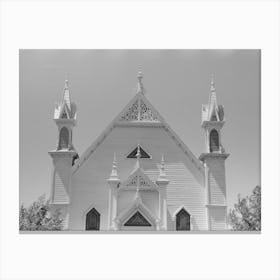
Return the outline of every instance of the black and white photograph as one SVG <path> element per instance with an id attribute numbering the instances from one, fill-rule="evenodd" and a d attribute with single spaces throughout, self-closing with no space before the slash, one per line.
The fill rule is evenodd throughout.
<path id="1" fill-rule="evenodd" d="M 7 280 L 243 280 L 280 280 L 280 81 L 280 2 L 276 0 L 154 0 L 150 1 L 134 0 L 38 0 L 1 0 L 0 8 L 0 279 Z"/>
<path id="2" fill-rule="evenodd" d="M 173 232 L 226 231 L 261 231 L 260 141 L 260 70 L 261 50 L 182 50 L 20 50 L 20 202 L 19 231 L 54 231 L 58 230 L 102 232 L 143 231 Z"/>

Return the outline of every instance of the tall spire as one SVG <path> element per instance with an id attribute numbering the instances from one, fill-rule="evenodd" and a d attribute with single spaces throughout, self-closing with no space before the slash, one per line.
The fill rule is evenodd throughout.
<path id="1" fill-rule="evenodd" d="M 114 153 L 113 163 L 112 166 L 112 170 L 109 180 L 119 180 L 119 178 L 117 172 L 117 166 L 116 153 Z"/>
<path id="2" fill-rule="evenodd" d="M 69 82 L 67 78 L 66 77 L 65 82 L 63 93 L 63 101 L 65 101 L 67 105 L 69 110 L 71 110 L 70 92 L 69 89 Z"/>
<path id="3" fill-rule="evenodd" d="M 137 93 L 141 93 L 144 94 L 144 92 L 143 81 L 142 83 L 143 76 L 141 71 L 139 71 L 137 77 L 138 81 L 137 86 Z"/>
<path id="4" fill-rule="evenodd" d="M 209 96 L 208 113 L 208 120 L 212 120 L 211 119 L 213 115 L 214 114 L 218 120 L 218 114 L 217 116 L 218 109 L 216 93 L 215 87 L 214 76 L 212 73 L 211 78 L 210 92 Z"/>

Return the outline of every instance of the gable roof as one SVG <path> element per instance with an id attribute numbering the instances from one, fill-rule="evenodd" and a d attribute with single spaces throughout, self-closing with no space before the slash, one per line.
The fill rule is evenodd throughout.
<path id="1" fill-rule="evenodd" d="M 129 206 L 125 208 L 122 212 L 117 215 L 116 219 L 120 221 L 121 224 L 123 224 L 127 222 L 135 213 L 139 211 L 151 224 L 155 226 L 157 223 L 157 218 L 153 215 L 149 209 L 143 202 L 141 198 L 142 197 L 136 196 L 134 200 L 131 202 Z"/>
<path id="2" fill-rule="evenodd" d="M 163 127 L 168 134 L 183 152 L 189 159 L 193 165 L 196 170 L 202 175 L 204 175 L 204 166 L 195 156 L 179 137 L 171 128 L 142 92 L 138 91 L 132 99 L 116 117 L 106 128 L 96 140 L 92 143 L 75 163 L 72 168 L 72 172 L 75 173 L 91 155 L 104 140 L 113 129 L 117 126 L 142 126 Z"/>
<path id="3" fill-rule="evenodd" d="M 129 189 L 133 189 L 131 188 L 134 187 L 136 188 L 139 183 L 140 190 L 141 189 L 157 189 L 157 185 L 145 174 L 143 169 L 140 167 L 136 167 L 138 168 L 134 169 L 127 179 L 122 183 L 120 188 L 124 188 L 129 187 Z"/>

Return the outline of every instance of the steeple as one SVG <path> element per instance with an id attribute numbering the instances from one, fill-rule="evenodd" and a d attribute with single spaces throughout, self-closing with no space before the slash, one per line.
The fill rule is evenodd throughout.
<path id="1" fill-rule="evenodd" d="M 223 106 L 217 104 L 216 90 L 215 87 L 214 78 L 212 75 L 211 80 L 210 91 L 208 104 L 202 106 L 202 123 L 201 125 L 204 130 L 205 136 L 205 152 L 201 154 L 199 158 L 203 163 L 205 167 L 205 187 L 206 191 L 205 200 L 205 204 L 207 208 L 208 226 L 208 230 L 226 229 L 227 224 L 226 221 L 227 212 L 226 207 L 226 191 L 225 168 L 225 161 L 229 155 L 225 151 L 221 143 L 221 133 L 223 126 L 225 123 Z"/>
<path id="2" fill-rule="evenodd" d="M 204 128 L 206 137 L 206 152 L 211 152 L 209 153 L 215 152 L 215 153 L 219 152 L 220 153 L 225 152 L 221 144 L 221 130 L 225 122 L 224 117 L 224 110 L 223 106 L 217 104 L 217 99 L 215 85 L 214 81 L 214 77 L 215 76 L 211 75 L 211 82 L 210 89 L 209 100 L 208 104 L 202 106 L 202 128 Z"/>
<path id="3" fill-rule="evenodd" d="M 145 90 L 144 91 L 143 81 L 142 83 L 143 76 L 141 71 L 139 71 L 138 73 L 137 80 L 138 78 L 137 89 L 137 93 L 139 93 L 144 94 Z"/>
<path id="4" fill-rule="evenodd" d="M 61 102 L 57 103 L 55 107 L 54 116 L 54 121 L 55 121 L 59 131 L 59 139 L 57 145 L 57 150 L 63 150 L 65 151 L 70 150 L 74 150 L 72 143 L 72 130 L 73 128 L 76 124 L 76 110 L 77 108 L 74 102 L 71 102 L 70 98 L 70 94 L 69 85 L 68 79 L 66 79 L 63 91 L 63 94 Z"/>

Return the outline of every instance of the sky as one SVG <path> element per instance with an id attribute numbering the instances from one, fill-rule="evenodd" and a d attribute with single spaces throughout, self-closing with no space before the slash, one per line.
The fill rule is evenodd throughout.
<path id="1" fill-rule="evenodd" d="M 233 207 L 238 194 L 245 196 L 250 194 L 255 186 L 260 184 L 260 63 L 261 55 L 259 50 L 20 50 L 19 55 L 20 139 L 20 160 L 19 164 L 20 176 L 19 190 L 21 203 L 28 205 L 44 193 L 49 196 L 51 188 L 52 161 L 47 151 L 55 149 L 58 136 L 57 128 L 53 120 L 55 101 L 61 101 L 65 78 L 69 80 L 71 99 L 78 105 L 77 124 L 73 131 L 73 143 L 80 156 L 83 153 L 133 97 L 136 93 L 137 75 L 140 69 L 143 74 L 143 83 L 146 91 L 145 95 L 176 133 L 197 157 L 206 150 L 203 130 L 201 126 L 201 104 L 207 104 L 210 91 L 210 81 L 212 73 L 214 77 L 218 104 L 224 105 L 226 122 L 222 130 L 222 143 L 229 156 L 226 162 L 227 199 L 229 208 Z"/>

